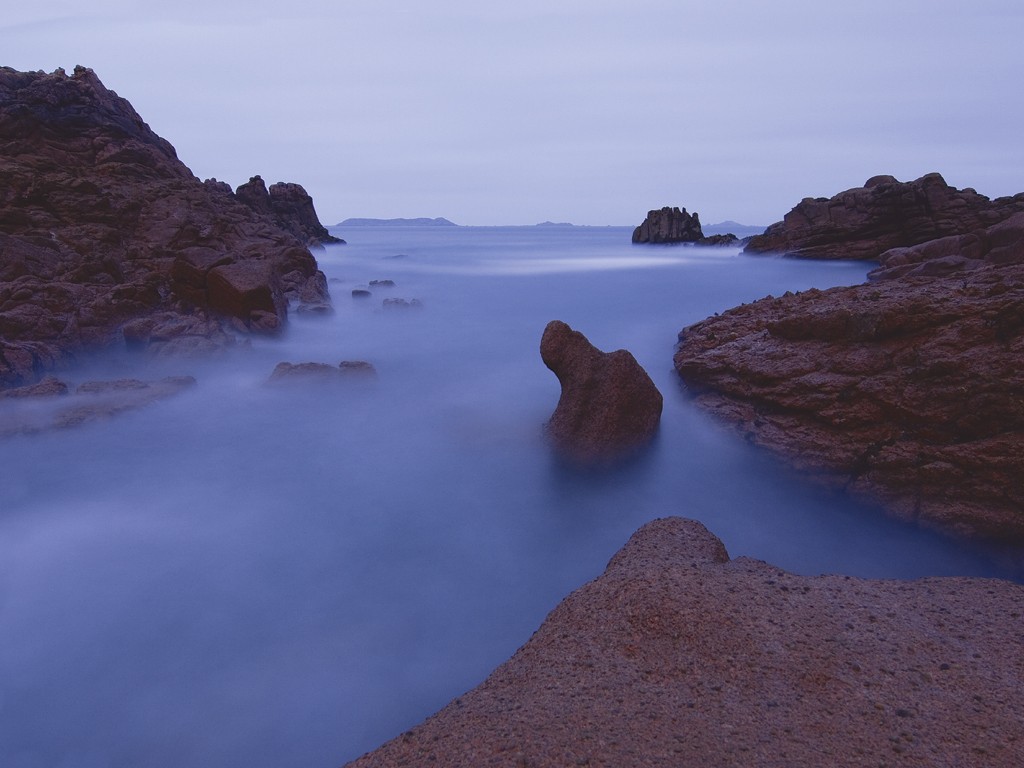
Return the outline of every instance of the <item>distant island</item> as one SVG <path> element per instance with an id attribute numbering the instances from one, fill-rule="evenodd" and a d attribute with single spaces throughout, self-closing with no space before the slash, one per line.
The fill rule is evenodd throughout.
<path id="1" fill-rule="evenodd" d="M 453 227 L 460 226 L 447 219 L 440 217 L 436 218 L 401 218 L 385 219 L 363 218 L 349 218 L 334 226 L 341 227 L 413 226 L 438 226 Z"/>
<path id="2" fill-rule="evenodd" d="M 706 235 L 734 234 L 740 239 L 751 236 L 760 235 L 765 231 L 766 226 L 748 225 L 742 224 L 731 220 L 727 220 L 716 224 L 705 225 L 701 228 Z"/>

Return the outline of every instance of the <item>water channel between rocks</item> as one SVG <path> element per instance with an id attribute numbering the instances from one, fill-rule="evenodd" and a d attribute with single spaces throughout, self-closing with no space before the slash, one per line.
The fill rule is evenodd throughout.
<path id="1" fill-rule="evenodd" d="M 803 574 L 834 572 L 873 577 L 996 574 L 983 558 L 934 536 L 885 520 L 875 510 L 810 487 L 693 407 L 671 367 L 676 333 L 686 324 L 768 294 L 862 282 L 869 265 L 741 256 L 736 249 L 631 246 L 626 228 L 358 228 L 338 233 L 350 242 L 316 254 L 329 279 L 336 312 L 328 317 L 294 317 L 284 340 L 258 340 L 216 362 L 104 360 L 70 378 L 194 374 L 199 384 L 171 399 L 109 421 L 0 443 L 0 765 L 335 766 L 396 735 L 478 682 L 520 646 L 564 595 L 601 572 L 609 558 L 643 522 L 669 514 L 699 519 L 724 541 L 732 556 L 748 555 Z M 630 349 L 666 396 L 658 442 L 642 461 L 601 477 L 569 474 L 552 462 L 541 431 L 559 396 L 558 382 L 538 356 L 541 331 L 551 319 L 565 320 L 603 350 Z M 379 371 L 376 383 L 266 387 L 276 362 L 367 360 Z M 388 298 L 420 301 L 420 307 L 383 306 Z"/>

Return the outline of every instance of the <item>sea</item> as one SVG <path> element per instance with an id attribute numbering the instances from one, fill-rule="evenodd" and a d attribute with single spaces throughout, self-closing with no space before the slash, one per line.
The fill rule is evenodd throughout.
<path id="1" fill-rule="evenodd" d="M 609 559 L 643 523 L 666 515 L 698 519 L 724 541 L 730 555 L 760 559 L 796 573 L 903 579 L 952 575 L 1006 577 L 990 556 L 885 517 L 879 509 L 815 486 L 696 407 L 671 366 L 679 329 L 766 295 L 863 282 L 870 265 L 860 262 L 814 262 L 743 254 L 736 248 L 631 245 L 629 227 L 353 227 L 335 232 L 348 242 L 315 252 L 333 295 L 333 314 L 293 316 L 281 338 L 247 338 L 213 359 L 154 358 L 120 353 L 86 361 L 64 376 L 72 385 L 87 379 L 192 375 L 197 385 L 168 400 L 72 429 L 6 438 L 0 448 L 0 767 L 29 768 L 337 766 L 403 732 L 478 683 L 520 647 L 562 598 L 602 572 Z M 564 320 L 602 350 L 630 350 L 664 394 L 664 414 L 655 444 L 636 462 L 602 473 L 575 472 L 554 460 L 542 430 L 559 398 L 559 382 L 540 360 L 539 342 L 546 323 Z M 377 378 L 268 385 L 277 363 L 369 361 Z"/>

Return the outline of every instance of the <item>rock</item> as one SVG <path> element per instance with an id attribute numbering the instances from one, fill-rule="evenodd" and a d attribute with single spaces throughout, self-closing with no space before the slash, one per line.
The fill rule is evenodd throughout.
<path id="1" fill-rule="evenodd" d="M 403 298 L 387 298 L 382 301 L 382 307 L 386 310 L 396 310 L 421 309 L 423 306 L 421 301 L 417 299 L 408 300 Z"/>
<path id="2" fill-rule="evenodd" d="M 666 206 L 659 210 L 651 210 L 642 224 L 633 231 L 632 243 L 669 244 L 667 243 L 690 243 L 699 241 L 703 238 L 698 213 L 688 214 L 685 208 L 671 207 Z"/>
<path id="3" fill-rule="evenodd" d="M 737 245 L 741 242 L 736 235 L 729 233 L 725 234 L 720 234 L 703 237 L 695 243 L 698 245 L 712 247 L 732 247 Z"/>
<path id="4" fill-rule="evenodd" d="M 358 378 L 377 378 L 377 372 L 375 368 L 371 363 L 364 361 L 352 361 L 346 360 L 340 362 L 338 368 L 343 376 Z"/>
<path id="5" fill-rule="evenodd" d="M 317 247 L 325 244 L 344 243 L 342 239 L 335 237 L 320 223 L 311 197 L 301 185 L 294 183 L 276 183 L 270 186 L 269 191 L 261 176 L 255 175 L 245 184 L 239 186 L 235 193 L 238 198 L 255 210 L 271 217 L 279 227 L 290 232 L 308 247 Z"/>
<path id="6" fill-rule="evenodd" d="M 73 394 L 69 394 L 67 386 L 49 377 L 33 387 L 8 390 L 0 394 L 11 398 L 11 392 L 34 390 L 33 395 L 63 395 L 56 398 L 47 398 L 37 405 L 51 399 L 54 406 L 32 410 L 0 411 L 0 437 L 7 438 L 75 427 L 97 421 L 105 420 L 126 412 L 136 410 L 175 395 L 195 385 L 195 379 L 189 376 L 167 377 L 157 381 L 145 381 L 134 379 L 123 379 L 111 381 L 89 381 L 78 386 Z"/>
<path id="7" fill-rule="evenodd" d="M 879 267 L 868 274 L 871 280 L 886 280 L 901 277 L 927 277 L 952 275 L 979 268 L 987 264 L 1024 264 L 1024 213 L 1017 213 L 1003 221 L 986 229 L 929 241 L 915 246 L 890 249 L 879 256 Z"/>
<path id="8" fill-rule="evenodd" d="M 68 388 L 67 384 L 52 376 L 46 376 L 40 381 L 34 384 L 0 391 L 0 399 L 9 398 L 14 399 L 62 396 L 68 394 Z"/>
<path id="9" fill-rule="evenodd" d="M 1024 765 L 1024 651 L 1019 626 L 1024 587 L 1004 580 L 938 577 L 913 581 L 868 580 L 843 576 L 798 576 L 749 558 L 729 559 L 723 545 L 699 523 L 671 517 L 644 525 L 611 561 L 603 575 L 563 599 L 524 646 L 477 687 L 385 745 L 349 764 L 354 768 L 412 765 L 593 766 L 711 766 Z"/>
<path id="10" fill-rule="evenodd" d="M 371 363 L 363 361 L 343 361 L 337 366 L 322 363 L 310 362 L 295 364 L 284 362 L 277 364 L 268 381 L 269 384 L 278 384 L 296 381 L 317 382 L 331 382 L 344 380 L 361 379 L 365 380 L 376 378 L 377 373 L 375 367 Z"/>
<path id="11" fill-rule="evenodd" d="M 583 466 L 602 466 L 627 458 L 651 442 L 657 430 L 663 406 L 662 396 L 646 372 L 626 349 L 605 354 L 592 345 L 584 335 L 560 321 L 552 321 L 545 327 L 540 347 L 543 362 L 557 377 L 561 385 L 561 396 L 547 427 L 547 433 L 557 453 L 572 464 Z"/>
<path id="12" fill-rule="evenodd" d="M 93 71 L 79 66 L 71 77 L 59 70 L 51 75 L 0 68 L 0 292 L 0 387 L 30 383 L 57 367 L 71 364 L 82 352 L 127 342 L 139 349 L 194 345 L 146 336 L 146 318 L 175 314 L 209 330 L 206 346 L 215 346 L 239 332 L 276 332 L 286 322 L 288 303 L 329 303 L 326 283 L 304 241 L 278 222 L 287 207 L 308 230 L 311 208 L 297 189 L 289 185 L 270 197 L 272 216 L 245 203 L 220 181 L 200 182 L 177 157 L 173 147 L 150 129 L 129 103 L 104 87 Z"/>
<path id="13" fill-rule="evenodd" d="M 931 173 L 911 182 L 900 182 L 891 176 L 877 176 L 867 181 L 863 187 L 846 190 L 830 198 L 806 198 L 786 214 L 783 221 L 772 225 L 762 235 L 751 238 L 744 251 L 752 253 L 777 252 L 799 257 L 825 259 L 878 259 L 881 254 L 894 248 L 905 248 L 941 238 L 968 234 L 991 226 L 1024 209 L 1024 194 L 992 200 L 970 189 L 959 190 L 948 185 L 939 173 Z"/>
<path id="14" fill-rule="evenodd" d="M 395 281 L 388 279 L 381 280 L 372 280 L 368 282 L 371 287 L 377 287 L 386 288 L 395 287 Z"/>
<path id="15" fill-rule="evenodd" d="M 353 298 L 368 298 L 372 296 L 372 294 L 369 290 L 363 289 L 354 289 L 350 292 Z"/>
<path id="16" fill-rule="evenodd" d="M 674 360 L 679 374 L 701 404 L 733 424 L 755 444 L 766 447 L 819 480 L 857 496 L 881 502 L 892 515 L 955 535 L 1024 543 L 1024 375 L 1024 268 L 1020 265 L 985 264 L 952 277 L 906 277 L 855 286 L 766 298 L 728 311 L 682 330 Z"/>

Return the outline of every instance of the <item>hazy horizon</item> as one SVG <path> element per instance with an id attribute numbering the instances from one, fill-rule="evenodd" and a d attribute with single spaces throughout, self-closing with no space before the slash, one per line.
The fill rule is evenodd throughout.
<path id="1" fill-rule="evenodd" d="M 907 181 L 937 171 L 951 184 L 995 197 L 1022 191 L 1024 108 L 1015 98 L 1024 6 L 1004 0 L 834 4 L 795 0 L 769 5 L 736 0 L 704 5 L 647 0 L 629 4 L 572 0 L 555 6 L 535 0 L 492 6 L 447 0 L 426 7 L 393 0 L 372 4 L 302 0 L 284 6 L 264 0 L 244 4 L 184 2 L 154 7 L 122 0 L 102 0 L 85 6 L 57 0 L 44 5 L 17 4 L 0 23 L 1 64 L 23 70 L 92 67 L 106 86 L 129 100 L 154 130 L 174 145 L 184 163 L 200 178 L 216 177 L 236 187 L 258 173 L 268 182 L 293 181 L 307 187 L 325 223 L 351 218 L 444 217 L 465 225 L 502 225 L 562 221 L 585 225 L 638 225 L 649 209 L 675 204 L 700 213 L 702 220 L 770 225 L 805 197 L 828 197 L 884 173 Z"/>

